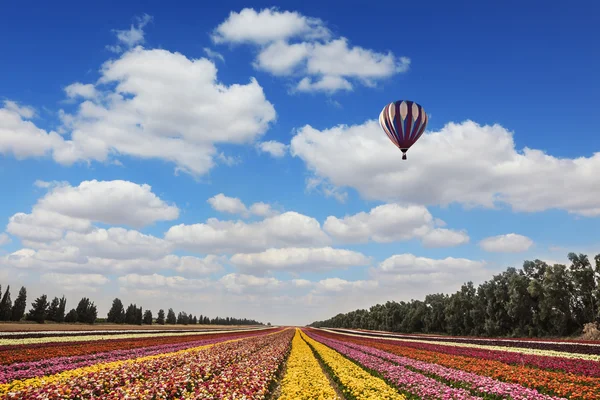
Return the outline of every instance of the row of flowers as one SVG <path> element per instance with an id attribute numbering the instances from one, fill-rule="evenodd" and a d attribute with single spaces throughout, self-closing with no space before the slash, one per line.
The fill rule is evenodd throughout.
<path id="1" fill-rule="evenodd" d="M 119 350 L 136 349 L 146 347 L 164 345 L 171 345 L 224 337 L 229 338 L 245 337 L 264 334 L 266 331 L 235 331 L 237 332 L 217 333 L 209 333 L 201 337 L 197 335 L 186 335 L 163 337 L 158 337 L 110 340 L 82 342 L 65 344 L 63 343 L 55 343 L 37 344 L 25 346 L 17 346 L 10 348 L 0 348 L 0 365 L 13 365 L 16 363 L 23 363 L 48 360 L 50 363 L 53 358 L 82 356 L 99 353 Z M 275 332 L 282 328 L 276 328 L 268 332 Z"/>
<path id="2" fill-rule="evenodd" d="M 291 342 L 294 333 L 291 329 L 286 331 L 270 342 L 268 346 L 233 364 L 211 379 L 200 383 L 195 386 L 190 384 L 189 390 L 182 394 L 181 399 L 252 399 L 265 400 L 275 386 L 278 373 L 281 369 L 286 357 L 289 353 Z"/>
<path id="3" fill-rule="evenodd" d="M 544 341 L 518 340 L 487 338 L 465 338 L 453 337 L 427 336 L 404 334 L 357 331 L 346 329 L 332 329 L 335 331 L 341 332 L 358 333 L 365 336 L 378 337 L 386 337 L 410 339 L 424 340 L 432 342 L 442 342 L 472 344 L 481 344 L 491 346 L 506 347 L 523 348 L 543 350 L 549 350 L 561 352 L 600 355 L 600 344 L 593 343 L 577 342 Z"/>
<path id="4" fill-rule="evenodd" d="M 134 349 L 117 350 L 91 354 L 81 356 L 63 357 L 58 357 L 37 361 L 4 365 L 0 365 L 0 383 L 6 383 L 16 380 L 55 374 L 68 370 L 92 365 L 103 362 L 109 362 L 136 358 L 179 351 L 180 350 L 222 342 L 237 337 L 244 337 L 245 335 L 237 335 L 223 334 L 221 335 L 214 335 L 209 338 L 205 339 L 187 342 L 145 347 Z M 246 335 L 252 335 L 255 333 L 247 333 Z"/>
<path id="5" fill-rule="evenodd" d="M 301 337 L 298 328 L 292 341 L 291 353 L 286 364 L 286 372 L 282 380 L 279 400 L 317 399 L 326 400 L 333 400 L 339 398 L 323 371 L 308 344 Z"/>
<path id="6" fill-rule="evenodd" d="M 492 351 L 496 350 L 527 355 L 532 355 L 556 357 L 566 358 L 580 360 L 600 361 L 600 355 L 592 354 L 585 354 L 565 352 L 550 350 L 544 350 L 524 348 L 496 346 L 477 344 L 462 343 L 440 342 L 433 342 L 427 339 L 407 339 L 399 337 L 385 337 L 386 340 L 394 341 L 403 343 L 408 342 L 412 343 L 431 344 L 436 344 L 437 346 L 454 347 L 458 347 L 474 349 L 488 350 Z M 371 337 L 371 336 L 363 333 L 353 332 L 354 333 L 329 331 L 343 335 L 363 337 Z M 372 337 L 375 339 L 384 339 L 381 337 Z"/>
<path id="7" fill-rule="evenodd" d="M 516 365 L 508 365 L 499 361 L 449 354 L 433 351 L 419 349 L 413 346 L 409 347 L 405 343 L 401 343 L 369 338 L 360 338 L 318 331 L 320 335 L 345 342 L 365 345 L 397 355 L 408 358 L 460 370 L 478 375 L 485 376 L 502 381 L 516 384 L 535 389 L 542 393 L 575 399 L 594 400 L 600 400 L 600 379 L 567 373 L 551 371 Z"/>
<path id="8" fill-rule="evenodd" d="M 240 331 L 267 329 L 267 328 L 258 327 L 253 329 L 245 328 L 221 328 L 183 329 L 126 329 L 96 330 L 86 330 L 42 331 L 28 331 L 0 332 L 0 339 L 19 339 L 32 338 L 80 336 L 101 335 L 103 336 L 108 335 L 131 334 L 129 333 L 144 334 L 179 333 L 209 332 L 226 331 Z"/>
<path id="9" fill-rule="evenodd" d="M 395 340 L 380 338 L 370 338 L 401 346 L 433 351 L 441 353 L 498 361 L 508 364 L 521 365 L 526 365 L 537 368 L 560 371 L 591 377 L 600 377 L 600 362 L 591 360 L 586 360 L 552 356 L 542 351 L 538 351 L 538 355 L 524 354 L 516 352 L 504 351 L 507 349 L 496 350 L 492 350 L 450 345 L 443 345 L 432 343 L 425 341 L 403 341 L 400 343 Z M 354 335 L 354 337 L 366 338 L 368 336 Z M 327 332 L 322 330 L 319 332 Z"/>
<path id="10" fill-rule="evenodd" d="M 291 340 L 292 333 L 289 329 L 287 332 L 281 332 L 243 339 L 239 339 L 213 345 L 199 347 L 168 354 L 149 356 L 136 359 L 102 364 L 67 371 L 48 377 L 27 379 L 0 386 L 0 396 L 17 399 L 99 399 L 148 398 L 163 399 L 181 398 L 186 392 L 190 392 L 200 387 L 202 382 L 207 382 L 234 364 L 247 358 L 253 354 Z"/>
<path id="11" fill-rule="evenodd" d="M 436 399 L 469 399 L 482 398 L 486 399 L 509 398 L 516 400 L 557 400 L 561 398 L 541 394 L 537 390 L 524 387 L 520 385 L 502 382 L 494 379 L 434 364 L 413 360 L 406 357 L 402 357 L 366 346 L 325 338 L 311 332 L 310 336 L 370 369 L 379 373 L 398 386 L 421 398 Z"/>
<path id="12" fill-rule="evenodd" d="M 110 334 L 78 335 L 74 336 L 58 336 L 22 338 L 8 338 L 0 339 L 0 348 L 22 345 L 26 345 L 52 343 L 65 343 L 89 341 L 125 339 L 138 338 L 158 337 L 181 336 L 182 333 L 174 331 L 159 333 L 138 333 L 134 331 L 127 331 L 130 333 Z M 186 332 L 185 335 L 204 335 L 214 333 L 224 333 L 231 332 L 228 330 L 214 330 L 212 331 L 204 331 Z M 237 330 L 236 332 L 248 331 L 247 329 L 245 330 Z"/>
<path id="13" fill-rule="evenodd" d="M 363 369 L 334 350 L 326 346 L 303 334 L 302 338 L 307 342 L 321 360 L 332 377 L 339 385 L 345 397 L 349 399 L 366 400 L 406 400 L 405 396 L 401 394 L 397 390 L 386 383 L 383 379 L 374 376 Z"/>
<path id="14" fill-rule="evenodd" d="M 548 338 L 530 337 L 513 337 L 509 338 L 504 338 L 501 340 L 512 341 L 530 341 L 541 342 L 564 343 L 580 343 L 595 344 L 600 345 L 600 340 L 567 339 Z M 416 336 L 425 338 L 429 338 L 433 337 L 442 338 L 448 337 L 447 335 L 433 334 L 413 333 L 412 336 Z M 355 329 L 346 329 L 359 332 L 374 333 L 372 332 L 390 334 L 390 332 L 388 331 L 370 330 L 357 328 Z M 487 339 L 485 338 L 475 337 L 471 336 L 452 336 L 453 338 L 468 339 Z M 343 329 L 341 328 L 332 328 L 335 329 Z"/>

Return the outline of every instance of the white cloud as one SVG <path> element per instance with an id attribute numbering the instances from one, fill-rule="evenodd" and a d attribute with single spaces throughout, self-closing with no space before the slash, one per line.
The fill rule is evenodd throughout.
<path id="1" fill-rule="evenodd" d="M 60 184 L 53 186 L 51 190 L 34 205 L 31 214 L 17 213 L 10 218 L 7 231 L 24 239 L 40 241 L 61 239 L 63 230 L 72 230 L 78 232 L 88 232 L 91 228 L 91 222 L 98 222 L 116 225 L 130 225 L 134 227 L 142 227 L 163 220 L 172 220 L 178 218 L 180 212 L 176 206 L 168 204 L 153 193 L 150 186 L 146 184 L 140 185 L 132 182 L 119 180 L 111 181 L 82 181 L 77 187 L 66 184 Z"/>
<path id="2" fill-rule="evenodd" d="M 65 230 L 69 230 L 81 232 L 86 232 L 92 229 L 91 222 L 86 219 L 76 218 L 66 215 L 45 209 L 36 205 L 30 214 L 22 213 L 17 213 L 10 217 L 6 230 L 11 234 L 25 240 L 37 242 L 56 241 L 62 238 Z"/>
<path id="3" fill-rule="evenodd" d="M 479 243 L 480 247 L 486 251 L 491 252 L 514 253 L 527 251 L 533 244 L 533 241 L 529 238 L 525 236 L 513 233 L 485 238 Z"/>
<path id="4" fill-rule="evenodd" d="M 9 100 L 4 100 L 4 108 L 9 111 L 12 112 L 25 119 L 33 119 L 36 114 L 35 110 L 31 107 L 27 106 L 21 106 L 17 103 Z"/>
<path id="5" fill-rule="evenodd" d="M 267 271 L 287 271 L 298 273 L 309 271 L 313 271 L 322 272 L 330 270 L 350 267 L 355 266 L 367 266 L 371 261 L 365 256 L 358 252 L 342 249 L 335 249 L 330 247 L 316 248 L 304 248 L 288 247 L 278 249 L 272 248 L 260 253 L 240 254 L 233 255 L 230 260 L 233 265 L 246 272 L 259 273 L 263 273 Z"/>
<path id="6" fill-rule="evenodd" d="M 422 242 L 425 247 L 429 248 L 452 247 L 469 243 L 470 239 L 468 235 L 465 231 L 458 231 L 440 228 L 436 228 L 425 234 L 422 238 Z"/>
<path id="7" fill-rule="evenodd" d="M 132 272 L 145 272 L 168 271 L 175 272 L 189 276 L 204 276 L 223 271 L 222 263 L 226 260 L 218 256 L 209 255 L 203 258 L 188 256 L 181 257 L 173 254 L 158 257 L 154 254 L 144 255 L 129 251 L 129 258 L 125 257 L 124 251 L 116 255 L 120 258 L 110 258 L 110 250 L 95 249 L 100 256 L 93 256 L 84 249 L 63 243 L 36 250 L 31 248 L 23 248 L 0 258 L 0 264 L 18 270 L 49 271 L 55 271 L 72 274 L 82 273 L 117 274 Z"/>
<path id="8" fill-rule="evenodd" d="M 372 269 L 373 276 L 383 284 L 398 282 L 403 282 L 422 283 L 430 281 L 442 282 L 445 280 L 449 280 L 453 281 L 465 279 L 477 278 L 481 276 L 485 262 L 459 258 L 448 257 L 444 259 L 434 259 L 423 257 L 418 257 L 412 254 L 399 254 L 390 257 L 381 262 L 377 268 Z"/>
<path id="9" fill-rule="evenodd" d="M 231 12 L 227 19 L 214 30 L 212 36 L 214 43 L 249 43 L 266 44 L 273 41 L 287 39 L 299 36 L 307 36 L 315 38 L 327 38 L 329 33 L 320 19 L 306 17 L 296 12 L 285 11 L 281 12 L 274 8 L 264 9 L 258 12 L 250 8 L 246 8 L 238 12 Z"/>
<path id="10" fill-rule="evenodd" d="M 255 79 L 250 79 L 248 84 L 223 85 L 217 81 L 217 70 L 213 62 L 206 59 L 191 60 L 181 54 L 159 49 L 147 50 L 138 46 L 124 53 L 117 59 L 105 62 L 100 70 L 101 78 L 92 86 L 76 83 L 67 93 L 91 95 L 92 89 L 101 94 L 91 98 L 83 98 L 76 112 L 72 115 L 61 110 L 60 116 L 64 124 L 59 130 L 64 136 L 38 128 L 11 107 L 0 108 L 0 153 L 13 153 L 17 158 L 40 157 L 50 153 L 59 164 L 70 165 L 78 161 L 113 162 L 112 158 L 124 155 L 146 159 L 161 159 L 174 163 L 177 170 L 197 177 L 207 173 L 215 164 L 215 158 L 221 156 L 215 147 L 219 143 L 243 144 L 253 142 L 265 132 L 276 117 L 275 108 L 266 99 L 262 88 Z M 223 155 L 220 160 L 227 164 L 234 160 Z M 236 115 L 235 120 L 223 125 L 229 115 Z"/>
<path id="11" fill-rule="evenodd" d="M 275 210 L 271 205 L 263 202 L 257 202 L 252 204 L 250 208 L 250 212 L 254 215 L 261 217 L 268 217 L 273 216 L 279 214 L 279 211 Z"/>
<path id="12" fill-rule="evenodd" d="M 245 218 L 249 217 L 251 214 L 259 217 L 268 217 L 276 215 L 280 212 L 273 209 L 271 205 L 263 202 L 257 202 L 252 204 L 249 208 L 238 198 L 230 197 L 220 193 L 208 199 L 207 201 L 214 210 L 222 212 L 239 215 Z"/>
<path id="13" fill-rule="evenodd" d="M 245 205 L 239 198 L 235 198 L 226 196 L 222 193 L 220 193 L 208 199 L 207 201 L 211 206 L 211 207 L 217 211 L 233 214 L 247 215 L 248 211 Z"/>
<path id="14" fill-rule="evenodd" d="M 93 99 L 97 97 L 99 93 L 98 92 L 93 84 L 84 84 L 77 82 L 68 86 L 64 89 L 67 97 L 72 98 L 80 97 L 84 99 Z"/>
<path id="15" fill-rule="evenodd" d="M 3 108 L 0 108 L 0 154 L 12 154 L 18 159 L 23 159 L 29 157 L 41 157 L 46 155 L 57 149 L 62 149 L 65 143 L 62 137 L 57 133 L 53 131 L 48 132 L 44 130 L 37 128 L 33 122 L 29 121 L 33 116 L 33 112 L 31 108 L 27 107 L 18 107 L 15 102 L 5 101 Z"/>
<path id="16" fill-rule="evenodd" d="M 272 247 L 305 246 L 321 246 L 330 242 L 329 237 L 322 231 L 319 223 L 316 219 L 294 212 L 287 212 L 282 214 L 269 217 L 261 221 L 252 223 L 246 223 L 242 221 L 221 221 L 215 218 L 208 219 L 206 223 L 188 225 L 182 224 L 171 227 L 165 235 L 165 239 L 171 241 L 178 247 L 202 253 L 234 253 L 250 251 L 261 251 Z"/>
<path id="17" fill-rule="evenodd" d="M 313 284 L 313 282 L 305 279 L 293 279 L 291 282 L 293 286 L 300 288 L 311 287 Z"/>
<path id="18" fill-rule="evenodd" d="M 363 290 L 374 289 L 378 287 L 379 285 L 377 281 L 373 280 L 364 281 L 364 280 L 353 281 L 349 281 L 339 278 L 327 278 L 319 281 L 315 290 L 316 293 L 321 292 L 340 292 L 355 289 Z"/>
<path id="19" fill-rule="evenodd" d="M 0 246 L 6 245 L 7 244 L 11 242 L 11 238 L 5 233 L 0 233 Z"/>
<path id="20" fill-rule="evenodd" d="M 101 229 L 97 228 L 88 233 L 67 232 L 64 238 L 64 243 L 79 249 L 79 251 L 89 257 L 94 257 L 114 259 L 134 259 L 138 258 L 147 259 L 156 259 L 164 257 L 172 248 L 171 243 L 159 238 L 150 235 L 146 235 L 134 230 L 128 230 L 116 227 L 106 229 Z"/>
<path id="21" fill-rule="evenodd" d="M 289 146 L 277 141 L 272 140 L 268 141 L 262 142 L 257 145 L 260 151 L 267 153 L 276 158 L 280 158 L 284 157 Z"/>
<path id="22" fill-rule="evenodd" d="M 210 282 L 205 279 L 191 279 L 180 276 L 164 276 L 156 273 L 151 275 L 129 274 L 118 278 L 119 284 L 124 287 L 129 287 L 137 289 L 144 289 L 148 290 L 157 289 L 181 291 L 198 291 L 210 287 Z"/>
<path id="23" fill-rule="evenodd" d="M 212 39 L 217 43 L 245 43 L 257 45 L 259 50 L 253 65 L 257 69 L 266 71 L 277 76 L 304 76 L 296 85 L 297 91 L 323 91 L 331 93 L 341 90 L 353 90 L 353 85 L 350 80 L 355 80 L 367 86 L 374 86 L 376 81 L 407 71 L 411 61 L 406 57 L 397 57 L 390 52 L 386 54 L 357 46 L 351 47 L 345 37 L 332 39 L 331 33 L 320 19 L 305 17 L 297 12 L 281 11 L 274 9 L 264 9 L 258 12 L 253 9 L 245 8 L 240 13 L 232 12 L 226 20 L 215 29 Z"/>
<path id="24" fill-rule="evenodd" d="M 224 56 L 220 53 L 209 48 L 204 47 L 203 49 L 207 56 L 212 59 L 217 59 L 222 61 L 225 62 L 225 60 Z"/>
<path id="25" fill-rule="evenodd" d="M 300 129 L 291 142 L 291 154 L 301 158 L 320 181 L 338 188 L 353 187 L 366 199 L 429 205 L 446 205 L 454 203 L 492 208 L 504 203 L 510 205 L 513 210 L 530 212 L 559 209 L 586 216 L 600 215 L 600 175 L 591 172 L 600 168 L 600 152 L 588 158 L 557 158 L 536 150 L 526 148 L 522 153 L 516 151 L 512 134 L 499 125 L 481 126 L 471 121 L 447 124 L 440 131 L 425 133 L 408 153 L 408 161 L 401 160 L 401 152 L 393 146 L 376 121 L 370 120 L 361 125 L 347 126 L 343 125 L 320 131 L 308 125 Z"/>
<path id="26" fill-rule="evenodd" d="M 267 290 L 271 290 L 276 289 L 282 286 L 282 282 L 275 278 L 271 277 L 258 277 L 251 275 L 231 273 L 220 278 L 218 282 L 220 286 L 233 293 L 238 293 L 257 291 L 261 292 Z"/>
<path id="27" fill-rule="evenodd" d="M 421 240 L 426 247 L 449 247 L 467 243 L 470 237 L 464 232 L 459 232 L 435 227 L 435 220 L 425 206 L 409 205 L 405 206 L 398 204 L 385 204 L 375 207 L 368 212 L 362 212 L 340 218 L 329 216 L 323 225 L 324 230 L 339 241 L 350 243 L 362 243 L 371 240 L 375 242 L 386 243 L 409 240 L 416 238 Z"/>
<path id="28" fill-rule="evenodd" d="M 118 53 L 139 44 L 144 43 L 145 39 L 145 34 L 143 29 L 147 24 L 153 20 L 153 17 L 145 13 L 142 17 L 136 17 L 136 25 L 131 25 L 129 30 L 112 30 L 116 35 L 118 43 L 117 45 L 107 46 L 108 50 Z M 123 44 L 125 48 L 122 47 Z"/>
<path id="29" fill-rule="evenodd" d="M 55 285 L 55 286 L 67 291 L 88 292 L 97 292 L 100 286 L 106 285 L 110 280 L 103 275 L 99 274 L 73 274 L 51 273 L 46 273 L 41 276 L 41 281 L 47 284 Z"/>
<path id="30" fill-rule="evenodd" d="M 149 184 L 138 184 L 124 180 L 104 181 L 82 181 L 79 186 L 75 187 L 65 185 L 56 188 L 38 202 L 39 207 L 76 218 L 87 219 L 108 224 L 122 224 L 140 227 L 159 221 L 178 219 L 179 211 L 176 206 L 168 204 L 153 193 Z"/>

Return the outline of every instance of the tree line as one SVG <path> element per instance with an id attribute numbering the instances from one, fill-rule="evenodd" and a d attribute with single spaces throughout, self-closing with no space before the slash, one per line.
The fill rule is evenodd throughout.
<path id="1" fill-rule="evenodd" d="M 47 321 L 60 322 L 76 322 L 89 323 L 93 324 L 97 318 L 97 309 L 94 303 L 85 297 L 80 300 L 76 308 L 66 312 L 66 299 L 63 295 L 62 298 L 55 297 L 49 302 L 46 294 L 35 299 L 31 306 L 30 310 L 26 313 L 27 303 L 27 292 L 24 286 L 20 289 L 17 297 L 14 302 L 11 301 L 10 284 L 2 296 L 2 286 L 0 284 L 0 321 L 12 321 L 17 322 L 23 319 L 40 323 Z"/>
<path id="2" fill-rule="evenodd" d="M 313 322 L 310 326 L 335 328 L 366 329 L 408 333 L 431 333 L 470 336 L 502 336 L 521 337 L 568 336 L 580 334 L 585 324 L 600 322 L 600 254 L 595 256 L 593 266 L 587 255 L 568 253 L 570 266 L 559 264 L 550 265 L 540 260 L 524 261 L 522 269 L 510 268 L 476 287 L 470 282 L 463 284 L 460 290 L 450 295 L 440 293 L 427 295 L 424 300 L 412 300 L 408 302 L 390 301 L 370 307 L 369 310 L 361 309 L 346 313 L 341 313 L 327 320 Z"/>
<path id="3" fill-rule="evenodd" d="M 72 323 L 78 322 L 82 323 L 93 324 L 104 320 L 98 318 L 97 306 L 87 297 L 82 298 L 76 307 L 66 313 L 66 305 L 67 301 L 64 295 L 60 298 L 54 297 L 50 302 L 46 294 L 42 295 L 35 299 L 30 309 L 26 314 L 27 302 L 27 290 L 22 286 L 13 304 L 9 284 L 3 294 L 0 284 L 0 321 L 12 321 L 17 322 L 23 319 L 42 323 L 46 321 Z M 184 325 L 193 324 L 232 325 L 265 325 L 255 320 L 228 317 L 224 318 L 219 317 L 211 318 L 202 315 L 196 316 L 181 311 L 176 315 L 172 308 L 169 308 L 166 316 L 163 309 L 159 310 L 155 320 L 150 309 L 144 310 L 135 304 L 131 304 L 125 309 L 121 300 L 115 297 L 105 320 L 110 323 L 140 325 L 163 324 L 180 324 Z"/>
<path id="4" fill-rule="evenodd" d="M 169 308 L 166 316 L 164 309 L 160 309 L 155 320 L 150 309 L 143 312 L 142 307 L 139 307 L 135 304 L 131 304 L 125 309 L 123 303 L 119 298 L 115 298 L 108 313 L 107 322 L 119 324 L 135 324 L 139 325 L 156 323 L 161 325 L 168 324 L 174 324 L 187 325 L 191 324 L 220 325 L 265 325 L 255 320 L 234 318 L 228 317 L 224 318 L 216 317 L 211 319 L 207 316 L 200 315 L 198 316 L 184 312 L 180 312 L 176 315 L 173 309 Z"/>

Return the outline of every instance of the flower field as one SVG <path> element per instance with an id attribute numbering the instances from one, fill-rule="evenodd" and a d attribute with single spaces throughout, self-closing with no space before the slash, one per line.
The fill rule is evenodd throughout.
<path id="1" fill-rule="evenodd" d="M 267 328 L 201 332 L 159 330 L 155 332 L 119 331 L 104 335 L 102 331 L 78 333 L 72 332 L 47 334 L 26 332 L 0 335 L 0 399 L 274 399 L 356 400 L 369 399 L 471 399 L 556 400 L 561 399 L 600 400 L 600 364 L 594 342 L 586 344 L 593 350 L 583 351 L 585 343 L 552 341 L 481 339 L 430 337 L 415 335 L 394 335 L 389 333 L 305 328 Z"/>

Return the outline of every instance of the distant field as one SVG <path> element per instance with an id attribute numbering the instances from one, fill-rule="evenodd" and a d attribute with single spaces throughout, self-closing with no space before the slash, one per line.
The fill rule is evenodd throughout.
<path id="1" fill-rule="evenodd" d="M 37 331 L 78 331 L 101 330 L 154 330 L 191 330 L 198 329 L 205 330 L 210 329 L 219 330 L 237 328 L 250 328 L 260 326 L 258 325 L 169 325 L 160 325 L 156 324 L 150 325 L 137 325 L 97 324 L 92 325 L 84 324 L 67 324 L 47 323 L 43 324 L 31 323 L 0 323 L 0 332 Z"/>

